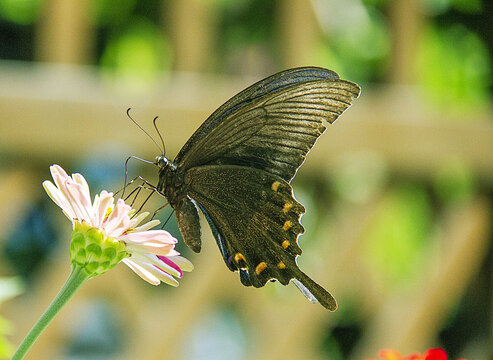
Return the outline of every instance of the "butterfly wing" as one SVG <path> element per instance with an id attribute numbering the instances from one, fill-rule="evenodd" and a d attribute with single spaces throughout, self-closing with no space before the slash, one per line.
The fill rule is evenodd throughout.
<path id="1" fill-rule="evenodd" d="M 284 71 L 254 84 L 231 99 L 212 114 L 192 136 L 177 156 L 174 162 L 183 173 L 194 167 L 204 165 L 240 165 L 264 170 L 289 182 L 294 176 L 298 168 L 303 162 L 307 153 L 314 144 L 316 140 L 325 130 L 324 122 L 331 123 L 351 105 L 352 100 L 358 96 L 360 91 L 359 85 L 340 79 L 336 73 L 326 69 L 310 67 Z"/>
<path id="2" fill-rule="evenodd" d="M 295 258 L 302 253 L 296 239 L 304 230 L 300 222 L 304 207 L 295 200 L 289 183 L 277 176 L 255 168 L 233 165 L 210 165 L 191 168 L 184 177 L 188 195 L 198 203 L 209 222 L 227 266 L 233 271 L 239 270 L 241 280 L 244 285 L 263 286 L 271 279 L 276 279 L 286 286 L 293 278 L 299 281 L 309 297 L 315 298 L 325 307 L 334 311 L 337 303 L 330 294 L 299 269 Z"/>
<path id="3" fill-rule="evenodd" d="M 289 183 L 317 139 L 325 130 L 325 123 L 331 123 L 349 107 L 354 99 L 359 96 L 360 88 L 354 83 L 340 79 L 336 73 L 326 69 L 311 67 L 305 67 L 284 71 L 254 84 L 225 103 L 204 122 L 184 146 L 173 162 L 172 177 L 178 184 L 184 182 L 185 186 L 160 189 L 175 197 L 181 194 L 181 201 L 174 205 L 181 230 L 187 244 L 195 251 L 200 251 L 200 230 L 196 205 L 204 212 L 214 234 L 227 266 L 232 270 L 239 270 L 242 284 L 261 287 L 270 279 L 278 279 L 283 285 L 293 281 L 309 299 L 316 300 L 331 311 L 336 308 L 335 300 L 330 294 L 301 271 L 296 264 L 296 257 L 302 253 L 296 241 L 303 230 L 299 220 L 305 208 L 294 199 Z"/>

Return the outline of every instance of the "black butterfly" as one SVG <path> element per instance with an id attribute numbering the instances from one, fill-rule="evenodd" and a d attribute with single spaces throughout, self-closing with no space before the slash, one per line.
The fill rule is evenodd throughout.
<path id="1" fill-rule="evenodd" d="M 231 271 L 239 270 L 241 282 L 246 286 L 263 287 L 269 280 L 276 279 L 286 286 L 292 279 L 307 298 L 314 302 L 318 300 L 328 310 L 335 310 L 337 305 L 332 295 L 315 282 L 298 268 L 296 258 L 302 252 L 297 242 L 298 236 L 305 231 L 299 220 L 305 209 L 294 197 L 290 183 L 308 152 L 325 129 L 324 122 L 333 123 L 351 104 L 352 100 L 359 96 L 360 90 L 358 85 L 342 79 L 333 71 L 315 67 L 303 67 L 284 71 L 269 77 L 247 88 L 229 100 L 213 113 L 196 131 L 183 147 L 173 162 L 162 156 L 155 158 L 159 169 L 159 182 L 156 190 L 166 197 L 176 213 L 177 221 L 185 242 L 194 252 L 201 252 L 201 233 L 198 208 L 203 212 L 210 226 L 226 264 Z"/>

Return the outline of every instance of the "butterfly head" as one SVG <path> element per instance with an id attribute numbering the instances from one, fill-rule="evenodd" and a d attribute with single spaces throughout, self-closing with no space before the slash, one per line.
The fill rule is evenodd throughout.
<path id="1" fill-rule="evenodd" d="M 161 155 L 160 155 L 155 158 L 155 163 L 158 167 L 160 170 L 165 168 L 169 166 L 171 163 L 165 156 Z"/>
<path id="2" fill-rule="evenodd" d="M 169 188 L 174 186 L 174 180 L 176 180 L 175 172 L 177 168 L 175 164 L 171 161 L 167 159 L 164 155 L 160 155 L 155 158 L 154 164 L 158 167 L 159 181 L 157 188 L 158 191 L 163 192 L 165 196 L 169 195 L 165 189 Z"/>
<path id="3" fill-rule="evenodd" d="M 176 165 L 165 157 L 164 155 L 158 155 L 160 156 L 156 156 L 154 164 L 159 167 L 159 172 L 163 171 L 165 169 L 172 170 L 176 170 Z"/>

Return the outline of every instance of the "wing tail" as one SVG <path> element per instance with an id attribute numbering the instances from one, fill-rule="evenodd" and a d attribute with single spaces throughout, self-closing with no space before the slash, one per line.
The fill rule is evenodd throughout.
<path id="1" fill-rule="evenodd" d="M 290 280 L 295 284 L 305 297 L 313 303 L 318 302 L 327 309 L 331 311 L 336 311 L 337 305 L 335 298 L 331 294 L 300 270 L 296 275 L 296 279 Z"/>

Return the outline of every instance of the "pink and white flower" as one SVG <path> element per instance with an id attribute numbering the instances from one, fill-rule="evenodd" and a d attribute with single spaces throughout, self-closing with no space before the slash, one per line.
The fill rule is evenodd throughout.
<path id="1" fill-rule="evenodd" d="M 47 180 L 43 182 L 43 186 L 50 197 L 62 210 L 65 215 L 72 221 L 74 229 L 80 224 L 96 229 L 102 233 L 105 239 L 118 245 L 124 244 L 125 257 L 121 260 L 143 279 L 154 285 L 158 285 L 163 282 L 176 287 L 179 283 L 175 278 L 181 278 L 184 271 L 191 271 L 193 267 L 189 260 L 181 256 L 174 248 L 177 240 L 166 231 L 162 230 L 152 230 L 153 227 L 159 224 L 159 220 L 143 221 L 150 213 L 144 212 L 139 214 L 121 199 L 115 200 L 112 193 L 103 191 L 91 201 L 89 186 L 83 176 L 77 173 L 70 176 L 58 165 L 52 165 L 50 169 L 54 183 Z"/>

